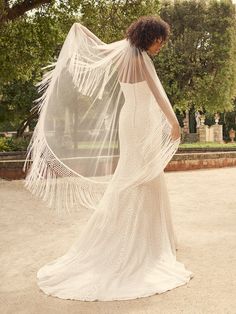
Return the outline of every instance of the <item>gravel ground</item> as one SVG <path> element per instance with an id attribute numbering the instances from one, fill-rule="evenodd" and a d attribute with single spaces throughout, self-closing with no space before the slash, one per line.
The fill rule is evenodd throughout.
<path id="1" fill-rule="evenodd" d="M 56 213 L 47 208 L 43 202 L 35 197 L 24 187 L 23 180 L 8 181 L 0 179 L 0 248 L 1 252 L 0 261 L 0 313 L 17 314 L 39 314 L 43 313 L 72 314 L 111 314 L 115 313 L 124 314 L 162 314 L 187 313 L 192 314 L 211 313 L 230 314 L 236 313 L 236 195 L 235 191 L 236 181 L 236 168 L 227 168 L 173 172 L 167 172 L 166 176 L 172 208 L 173 221 L 178 239 L 177 259 L 185 264 L 187 269 L 192 270 L 196 276 L 187 284 L 161 294 L 134 300 L 100 302 L 102 301 L 89 302 L 65 300 L 45 295 L 38 287 L 36 283 L 36 271 L 46 263 L 64 254 L 79 234 L 92 212 L 83 210 L 71 216 L 57 217 Z"/>

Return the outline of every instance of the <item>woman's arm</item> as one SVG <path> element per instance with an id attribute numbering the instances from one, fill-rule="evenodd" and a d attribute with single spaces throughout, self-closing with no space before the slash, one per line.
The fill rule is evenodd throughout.
<path id="1" fill-rule="evenodd" d="M 145 79 L 158 104 L 168 120 L 171 125 L 179 125 L 178 120 L 172 107 L 167 97 L 166 97 L 162 86 L 160 82 L 157 86 L 157 84 L 153 79 L 151 75 L 146 71 L 144 72 L 145 78 Z"/>
<path id="2" fill-rule="evenodd" d="M 84 34 L 98 44 L 99 45 L 104 44 L 106 44 L 102 41 L 95 35 L 86 27 L 80 23 L 76 22 L 77 23 L 74 23 L 76 27 L 77 28 L 83 31 Z"/>
<path id="3" fill-rule="evenodd" d="M 147 66 L 144 60 L 142 60 L 143 64 L 144 72 L 144 77 L 149 87 L 159 106 L 162 111 L 165 115 L 167 119 L 172 127 L 172 131 L 171 133 L 172 137 L 174 140 L 180 137 L 180 132 L 179 127 L 180 129 L 179 123 L 174 111 L 161 83 L 158 77 L 154 80 L 153 76 L 147 68 Z"/>

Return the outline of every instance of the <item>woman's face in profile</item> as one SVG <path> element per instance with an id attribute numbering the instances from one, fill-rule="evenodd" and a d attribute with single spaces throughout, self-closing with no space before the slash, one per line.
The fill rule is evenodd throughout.
<path id="1" fill-rule="evenodd" d="M 155 40 L 147 50 L 147 53 L 153 56 L 157 54 L 160 50 L 164 43 L 163 39 L 161 38 L 159 38 Z"/>

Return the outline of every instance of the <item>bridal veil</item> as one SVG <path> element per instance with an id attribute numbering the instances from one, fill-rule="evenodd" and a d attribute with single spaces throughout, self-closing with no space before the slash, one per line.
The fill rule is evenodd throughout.
<path id="1" fill-rule="evenodd" d="M 127 38 L 108 44 L 103 42 L 84 26 L 79 23 L 73 23 L 56 61 L 45 68 L 49 69 L 37 87 L 42 96 L 35 101 L 39 113 L 39 117 L 27 150 L 27 154 L 23 169 L 26 173 L 25 186 L 34 194 L 42 198 L 50 208 L 55 208 L 58 212 L 69 211 L 83 207 L 96 209 L 109 184 L 115 184 L 116 188 L 120 190 L 145 183 L 159 175 L 177 150 L 180 140 L 171 140 L 171 122 L 174 117 L 174 113 L 167 96 L 157 75 L 152 61 L 146 51 L 142 51 L 131 45 Z M 119 139 L 118 133 L 119 125 L 119 114 L 124 104 L 124 97 L 120 84 L 134 84 L 147 81 L 152 101 L 141 104 L 151 110 L 151 121 L 143 121 L 143 133 L 140 134 L 137 148 L 142 156 L 142 163 L 123 177 L 113 176 L 120 158 Z M 138 95 L 133 88 L 133 99 L 137 99 Z"/>

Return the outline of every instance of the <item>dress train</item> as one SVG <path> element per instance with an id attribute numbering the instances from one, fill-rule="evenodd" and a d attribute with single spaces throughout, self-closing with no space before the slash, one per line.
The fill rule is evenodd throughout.
<path id="1" fill-rule="evenodd" d="M 144 105 L 147 101 L 146 84 L 122 84 L 122 86 L 126 101 L 121 111 L 119 121 L 120 157 L 114 176 L 114 180 L 109 185 L 97 208 L 93 213 L 79 236 L 67 253 L 42 267 L 37 273 L 38 285 L 46 294 L 65 299 L 71 299 L 89 301 L 99 300 L 104 301 L 134 299 L 164 292 L 185 284 L 193 277 L 193 273 L 185 268 L 184 264 L 176 260 L 177 239 L 173 227 L 169 197 L 165 180 L 165 175 L 163 171 L 156 177 L 146 183 L 120 190 L 116 182 L 123 178 L 142 162 L 142 157 L 136 146 L 136 140 L 145 133 L 144 123 L 149 117 L 148 107 Z M 132 90 L 136 85 L 140 90 L 140 97 L 134 101 L 132 97 Z"/>

